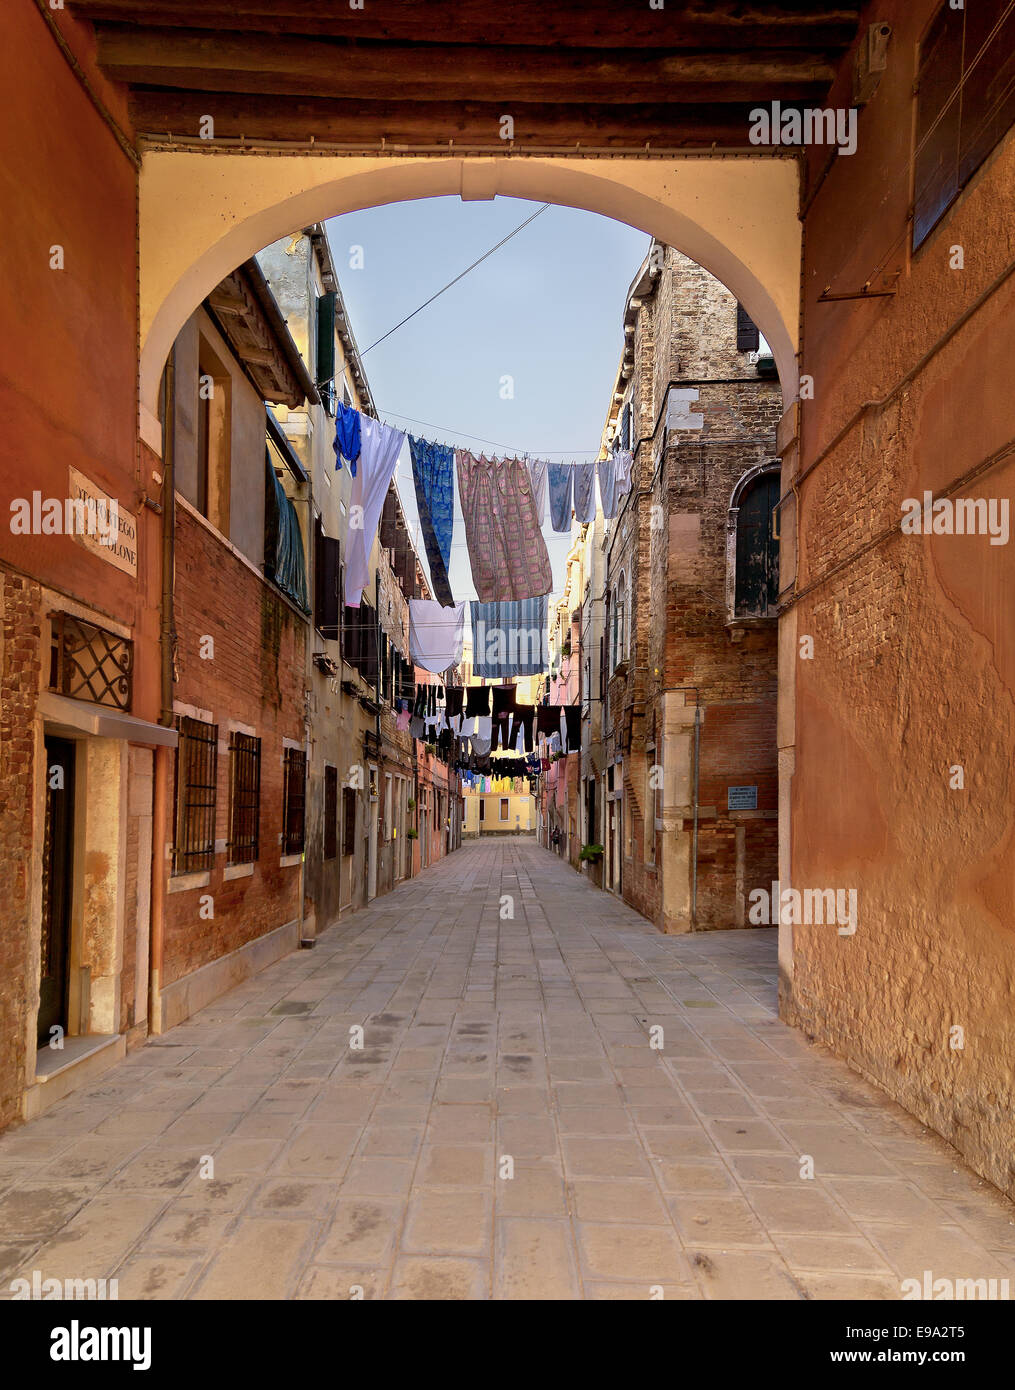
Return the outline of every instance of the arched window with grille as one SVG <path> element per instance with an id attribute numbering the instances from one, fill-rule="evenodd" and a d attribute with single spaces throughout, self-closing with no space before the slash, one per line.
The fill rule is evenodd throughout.
<path id="1" fill-rule="evenodd" d="M 728 522 L 727 565 L 727 604 L 729 621 L 774 617 L 777 611 L 779 587 L 778 572 L 778 529 L 776 508 L 780 497 L 780 464 L 772 461 L 752 469 L 739 481 L 731 499 Z"/>

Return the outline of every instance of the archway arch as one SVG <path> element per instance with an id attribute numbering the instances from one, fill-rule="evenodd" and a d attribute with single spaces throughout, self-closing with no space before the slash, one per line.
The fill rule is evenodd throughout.
<path id="1" fill-rule="evenodd" d="M 451 195 L 470 201 L 505 196 L 552 203 L 597 213 L 631 225 L 680 250 L 722 281 L 746 308 L 772 348 L 787 406 L 797 395 L 797 334 L 801 240 L 798 216 L 798 168 L 792 159 L 687 157 L 683 159 L 588 158 L 353 156 L 280 156 L 148 150 L 140 179 L 140 419 L 142 436 L 158 450 L 161 433 L 156 417 L 160 377 L 174 339 L 195 308 L 223 277 L 264 246 L 297 229 L 348 212 L 382 204 Z"/>

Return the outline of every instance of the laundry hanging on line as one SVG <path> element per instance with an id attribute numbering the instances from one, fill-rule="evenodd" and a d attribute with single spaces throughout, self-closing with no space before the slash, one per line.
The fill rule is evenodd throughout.
<path id="1" fill-rule="evenodd" d="M 572 495 L 572 467 L 566 464 L 552 463 L 548 465 L 548 482 L 549 508 L 552 528 L 556 533 L 571 532 Z"/>
<path id="2" fill-rule="evenodd" d="M 363 590 L 370 580 L 369 557 L 377 531 L 384 500 L 405 438 L 405 434 L 367 416 L 361 414 L 361 450 L 359 466 L 352 482 L 350 501 L 353 516 L 359 516 L 362 526 L 350 526 L 346 550 L 346 605 L 352 607 L 359 607 Z"/>
<path id="3" fill-rule="evenodd" d="M 414 487 L 421 528 L 435 597 L 444 607 L 451 607 L 454 603 L 448 575 L 453 534 L 454 450 L 449 446 L 410 436 L 409 441 Z"/>
<path id="4" fill-rule="evenodd" d="M 409 599 L 410 655 L 416 664 L 426 670 L 439 674 L 460 663 L 463 651 L 465 602 L 449 608 L 434 600 Z"/>
<path id="5" fill-rule="evenodd" d="M 480 603 L 472 600 L 470 607 L 473 648 L 473 675 L 492 680 L 538 674 L 549 667 L 547 622 L 548 596 L 542 596 L 505 603 Z"/>
<path id="6" fill-rule="evenodd" d="M 617 472 L 617 465 L 613 458 L 598 461 L 598 475 L 600 499 L 604 518 L 612 519 L 616 516 L 618 507 Z"/>
<path id="7" fill-rule="evenodd" d="M 595 485 L 596 467 L 594 462 L 575 466 L 573 483 L 575 520 L 580 524 L 586 524 L 594 521 L 596 512 L 596 496 Z"/>
<path id="8" fill-rule="evenodd" d="M 336 470 L 341 469 L 343 457 L 349 465 L 351 476 L 355 478 L 361 451 L 361 416 L 359 411 L 348 406 L 339 400 L 336 404 L 336 427 L 333 448 L 336 454 Z"/>
<path id="9" fill-rule="evenodd" d="M 480 602 L 509 601 L 550 593 L 553 581 L 548 551 L 537 521 L 529 471 L 525 462 L 517 459 L 494 460 L 476 457 L 466 450 L 456 450 L 459 491 L 474 585 Z"/>
<path id="10" fill-rule="evenodd" d="M 546 516 L 548 500 L 547 462 L 535 459 L 528 464 L 538 525 L 542 526 Z"/>

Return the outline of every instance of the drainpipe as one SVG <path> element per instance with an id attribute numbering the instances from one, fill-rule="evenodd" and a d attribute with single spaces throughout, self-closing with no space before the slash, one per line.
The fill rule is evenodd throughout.
<path id="1" fill-rule="evenodd" d="M 173 726 L 173 649 L 175 640 L 174 583 L 175 559 L 175 363 L 176 349 L 174 343 L 167 362 L 163 386 L 162 414 L 163 426 L 162 542 L 161 551 L 162 575 L 160 626 L 160 726 Z M 169 749 L 162 746 L 156 748 L 153 793 L 153 849 L 151 873 L 150 953 L 148 1017 L 150 1035 L 162 1033 L 161 981 L 163 961 L 166 897 L 166 821 L 169 803 Z"/>
<path id="2" fill-rule="evenodd" d="M 299 873 L 298 936 L 300 949 L 312 949 L 316 943 L 317 924 L 315 903 L 314 924 L 314 936 L 306 937 L 305 929 L 306 867 L 307 839 L 307 804 L 309 800 L 310 775 L 311 771 L 310 746 L 311 719 L 309 701 L 313 686 L 313 660 L 314 622 L 312 614 L 308 622 L 304 669 L 304 710 L 303 714 L 305 767 L 306 773 L 304 811 L 304 848 L 301 858 Z M 306 530 L 310 567 L 314 562 L 315 554 L 312 539 L 314 531 L 313 477 L 311 468 L 307 471 L 306 490 Z M 318 582 L 315 574 L 311 576 L 312 586 Z"/>

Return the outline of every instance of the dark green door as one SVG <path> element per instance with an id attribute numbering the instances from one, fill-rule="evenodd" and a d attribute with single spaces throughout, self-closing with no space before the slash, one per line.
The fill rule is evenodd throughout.
<path id="1" fill-rule="evenodd" d="M 45 742 L 46 766 L 46 801 L 43 854 L 41 971 L 38 1034 L 40 1045 L 49 1044 L 53 1026 L 67 1027 L 67 1007 L 70 921 L 73 870 L 74 766 L 75 745 L 70 741 L 46 736 Z"/>

